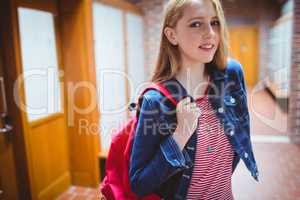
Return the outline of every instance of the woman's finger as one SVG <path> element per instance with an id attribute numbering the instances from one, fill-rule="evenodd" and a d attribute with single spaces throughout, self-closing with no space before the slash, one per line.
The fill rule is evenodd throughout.
<path id="1" fill-rule="evenodd" d="M 202 110 L 201 109 L 197 107 L 198 108 L 193 109 L 193 112 L 198 116 L 200 116 L 202 114 Z"/>
<path id="2" fill-rule="evenodd" d="M 189 97 L 187 97 L 183 99 L 178 103 L 177 107 L 181 107 L 186 106 L 189 104 L 190 104 L 191 100 Z"/>

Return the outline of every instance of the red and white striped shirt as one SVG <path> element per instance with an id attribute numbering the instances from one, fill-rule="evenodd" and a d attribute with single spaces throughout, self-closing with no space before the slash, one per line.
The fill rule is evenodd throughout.
<path id="1" fill-rule="evenodd" d="M 233 200 L 234 198 L 232 192 L 231 181 L 233 157 L 234 153 L 232 148 L 217 117 L 214 112 L 209 102 L 207 94 L 204 97 L 196 99 L 197 106 L 199 106 L 202 112 L 201 116 L 199 118 L 199 125 L 197 131 L 197 143 L 194 166 L 191 182 L 188 190 L 187 199 L 190 200 L 194 199 L 199 200 Z"/>

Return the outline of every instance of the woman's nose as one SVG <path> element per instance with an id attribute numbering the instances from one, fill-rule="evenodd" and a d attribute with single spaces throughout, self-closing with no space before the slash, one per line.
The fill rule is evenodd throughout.
<path id="1" fill-rule="evenodd" d="M 206 38 L 213 38 L 215 36 L 215 32 L 213 28 L 210 24 L 209 24 L 205 26 L 205 28 L 203 36 Z"/>

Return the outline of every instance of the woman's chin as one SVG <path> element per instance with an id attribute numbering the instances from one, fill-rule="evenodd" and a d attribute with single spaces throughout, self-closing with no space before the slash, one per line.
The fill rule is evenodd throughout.
<path id="1" fill-rule="evenodd" d="M 201 59 L 197 59 L 199 60 L 199 63 L 209 63 L 213 60 L 213 56 L 211 57 L 205 57 Z"/>

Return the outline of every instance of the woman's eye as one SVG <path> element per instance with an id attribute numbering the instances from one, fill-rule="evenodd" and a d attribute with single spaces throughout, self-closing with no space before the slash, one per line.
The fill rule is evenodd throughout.
<path id="1" fill-rule="evenodd" d="M 195 22 L 190 25 L 192 27 L 200 27 L 201 25 L 201 23 L 199 22 Z"/>
<path id="2" fill-rule="evenodd" d="M 219 26 L 220 24 L 221 23 L 217 20 L 213 20 L 215 21 L 212 21 L 211 25 L 214 26 Z"/>

